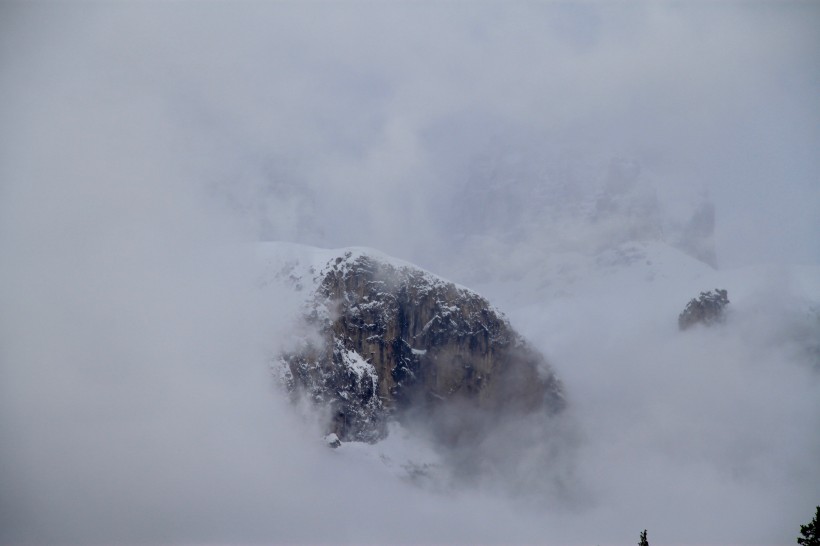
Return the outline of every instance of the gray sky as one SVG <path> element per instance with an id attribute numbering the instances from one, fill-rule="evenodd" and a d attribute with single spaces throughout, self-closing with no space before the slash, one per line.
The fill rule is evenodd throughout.
<path id="1" fill-rule="evenodd" d="M 521 3 L 517 4 L 355 3 L 293 3 L 225 5 L 156 4 L 3 6 L 4 149 L 14 160 L 5 169 L 54 147 L 89 161 L 88 149 L 109 148 L 93 159 L 137 163 L 131 177 L 162 176 L 177 186 L 187 183 L 230 197 L 250 238 L 297 240 L 330 246 L 366 245 L 433 266 L 448 256 L 464 219 L 451 212 L 475 180 L 470 168 L 483 156 L 504 162 L 500 149 L 537 161 L 587 182 L 601 176 L 613 156 L 637 160 L 672 210 L 680 200 L 679 192 L 707 191 L 717 206 L 717 249 L 724 267 L 774 261 L 817 263 L 820 258 L 820 191 L 818 159 L 818 10 L 812 2 L 667 4 Z M 535 175 L 513 181 L 522 189 L 556 183 Z M 27 147 L 23 136 L 40 141 L 40 148 Z M 547 241 L 555 235 L 548 230 L 536 236 Z"/>
<path id="2" fill-rule="evenodd" d="M 724 3 L 176 3 L 0 3 L 0 309 L 0 529 L 0 540 L 13 543 L 100 542 L 168 543 L 277 542 L 536 542 L 633 543 L 643 527 L 668 529 L 668 543 L 705 541 L 694 529 L 714 531 L 715 541 L 755 543 L 756 533 L 775 538 L 811 517 L 808 488 L 819 482 L 808 463 L 820 450 L 804 433 L 816 424 L 816 378 L 797 366 L 780 370 L 783 352 L 739 340 L 764 339 L 770 323 L 745 322 L 735 337 L 687 344 L 663 330 L 637 350 L 600 341 L 606 317 L 585 326 L 581 307 L 567 310 L 567 324 L 526 308 L 514 315 L 529 336 L 551 326 L 570 335 L 539 337 L 578 397 L 600 395 L 601 386 L 584 378 L 604 374 L 619 402 L 610 413 L 579 404 L 579 420 L 602 439 L 578 456 L 587 512 L 561 507 L 549 512 L 480 494 L 443 498 L 371 476 L 372 470 L 331 456 L 273 392 L 264 362 L 285 341 L 298 305 L 286 292 L 261 296 L 250 289 L 252 267 L 232 243 L 274 238 L 324 246 L 367 245 L 439 272 L 458 271 L 466 239 L 483 229 L 476 253 L 494 255 L 512 240 L 539 249 L 591 248 L 610 241 L 564 207 L 594 200 L 614 157 L 635 162 L 669 222 L 682 220 L 702 194 L 716 203 L 718 260 L 722 268 L 768 263 L 820 264 L 820 61 L 820 7 L 814 2 Z M 723 411 L 721 387 L 733 408 L 719 426 L 699 412 L 687 398 L 702 391 L 697 378 L 721 365 L 706 410 Z M 519 198 L 506 218 L 491 214 L 473 190 L 497 183 Z M 633 476 L 647 491 L 654 478 L 680 499 L 680 521 L 661 509 L 663 494 L 635 500 L 628 496 Z M 725 516 L 730 523 L 760 522 L 735 536 L 703 512 L 701 492 L 715 505 L 740 505 Z M 656 448 L 647 475 L 624 446 L 634 439 Z M 692 422 L 705 431 L 681 455 L 667 430 L 687 430 Z M 757 375 L 733 391 L 740 364 L 760 354 Z M 728 429 L 763 453 L 758 460 L 732 450 Z M 633 377 L 643 377 L 658 393 L 629 402 Z M 769 523 L 767 492 L 779 482 L 780 522 Z M 648 365 L 671 345 L 676 350 L 666 377 Z M 599 363 L 588 373 L 566 366 L 613 359 L 624 376 Z M 748 307 L 766 309 L 766 299 L 749 289 Z M 616 467 L 593 450 L 615 445 Z M 803 450 L 767 447 L 767 437 Z M 646 408 L 656 417 L 630 420 Z M 632 348 L 641 336 L 623 331 Z"/>

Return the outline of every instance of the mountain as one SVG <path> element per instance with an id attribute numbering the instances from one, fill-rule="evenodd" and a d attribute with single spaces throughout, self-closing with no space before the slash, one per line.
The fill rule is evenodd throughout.
<path id="1" fill-rule="evenodd" d="M 565 404 L 561 385 L 543 356 L 526 343 L 499 311 L 478 294 L 405 262 L 399 261 L 373 250 L 357 248 L 329 251 L 271 242 L 262 247 L 272 278 L 289 283 L 295 289 L 306 293 L 304 324 L 314 335 L 305 336 L 296 348 L 279 356 L 274 365 L 277 376 L 295 399 L 305 395 L 328 412 L 327 432 L 345 441 L 375 442 L 386 437 L 388 421 L 393 418 L 402 421 L 414 417 L 435 425 L 432 432 L 447 445 L 469 442 L 489 421 L 505 415 L 524 415 L 536 412 L 557 413 Z"/>
<path id="2" fill-rule="evenodd" d="M 709 193 L 698 182 L 674 183 L 669 174 L 659 172 L 635 158 L 603 155 L 597 156 L 558 153 L 556 145 L 534 136 L 513 133 L 498 141 L 488 142 L 475 153 L 460 159 L 459 167 L 451 167 L 440 177 L 457 181 L 442 198 L 444 204 L 432 208 L 440 230 L 447 240 L 442 273 L 474 286 L 539 268 L 542 263 L 554 264 L 556 255 L 575 253 L 591 256 L 622 246 L 641 244 L 667 245 L 715 269 L 718 265 L 715 237 L 717 211 Z M 472 131 L 457 124 L 442 130 L 437 146 L 446 146 L 447 142 L 462 142 Z M 488 254 L 505 256 L 505 260 L 489 261 L 483 258 Z"/>

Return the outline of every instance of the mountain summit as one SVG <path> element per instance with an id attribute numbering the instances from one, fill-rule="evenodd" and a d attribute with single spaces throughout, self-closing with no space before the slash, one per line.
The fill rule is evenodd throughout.
<path id="1" fill-rule="evenodd" d="M 386 423 L 391 416 L 400 421 L 414 417 L 433 424 L 433 432 L 446 443 L 461 443 L 478 433 L 491 419 L 537 412 L 555 413 L 565 406 L 561 386 L 543 356 L 528 345 L 510 325 L 506 318 L 475 292 L 442 279 L 415 266 L 367 249 L 346 249 L 335 251 L 319 251 L 308 259 L 308 266 L 298 259 L 286 261 L 277 274 L 298 289 L 309 291 L 304 319 L 319 335 L 305 338 L 298 349 L 279 356 L 274 366 L 279 378 L 295 398 L 306 395 L 315 403 L 330 411 L 326 430 L 344 441 L 377 441 L 386 435 Z"/>

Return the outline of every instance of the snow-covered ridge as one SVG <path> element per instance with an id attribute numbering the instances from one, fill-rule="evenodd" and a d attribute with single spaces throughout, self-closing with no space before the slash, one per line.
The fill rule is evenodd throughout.
<path id="1" fill-rule="evenodd" d="M 304 291 L 308 297 L 317 291 L 322 281 L 333 269 L 343 274 L 352 268 L 363 259 L 373 260 L 394 269 L 403 276 L 415 275 L 423 277 L 425 283 L 432 287 L 453 286 L 467 297 L 482 297 L 476 291 L 431 272 L 409 262 L 391 256 L 373 248 L 357 246 L 328 249 L 288 242 L 274 241 L 254 243 L 254 253 L 261 266 L 260 285 L 276 282 L 288 284 L 300 292 Z M 493 312 L 501 316 L 505 315 L 500 309 L 492 307 Z"/>
<path id="2" fill-rule="evenodd" d="M 267 273 L 273 272 L 290 278 L 308 288 L 316 288 L 322 277 L 332 268 L 347 269 L 363 256 L 400 270 L 411 270 L 428 276 L 431 282 L 452 284 L 459 289 L 475 293 L 471 289 L 449 280 L 407 261 L 396 258 L 374 248 L 359 246 L 344 247 L 333 249 L 329 249 L 282 241 L 266 241 L 253 244 L 256 257 L 266 268 Z"/>

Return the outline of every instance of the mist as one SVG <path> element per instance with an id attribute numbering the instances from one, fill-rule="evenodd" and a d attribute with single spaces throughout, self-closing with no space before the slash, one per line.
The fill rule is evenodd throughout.
<path id="1" fill-rule="evenodd" d="M 10 2 L 0 5 L 0 410 L 0 542 L 14 544 L 482 543 L 629 544 L 646 528 L 653 544 L 788 544 L 812 515 L 820 485 L 820 382 L 818 378 L 820 227 L 819 7 L 809 2 L 672 4 L 208 3 L 28 4 Z M 269 360 L 291 342 L 301 300 L 285 288 L 258 289 L 258 269 L 247 243 L 276 239 L 325 247 L 370 246 L 473 287 L 507 312 L 514 326 L 547 356 L 567 389 L 572 442 L 560 448 L 538 437 L 518 448 L 499 436 L 491 457 L 519 461 L 515 468 L 442 493 L 397 480 L 379 467 L 323 446 L 315 414 L 293 409 L 271 379 Z M 648 233 L 672 244 L 704 201 L 714 207 L 716 270 L 704 264 L 676 277 L 674 264 L 651 284 L 627 285 L 616 293 L 590 279 L 555 288 L 538 275 L 569 255 L 591 256 Z M 717 329 L 678 333 L 674 320 L 689 298 L 718 285 L 730 288 L 731 314 Z M 589 204 L 616 185 L 628 186 L 632 214 L 588 221 Z"/>

